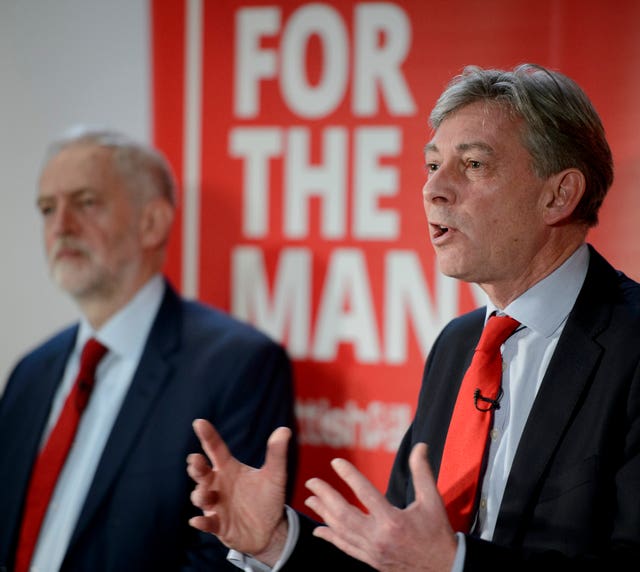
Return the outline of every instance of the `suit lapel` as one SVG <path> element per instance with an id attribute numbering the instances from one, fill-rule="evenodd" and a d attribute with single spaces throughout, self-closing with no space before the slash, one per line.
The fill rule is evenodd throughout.
<path id="1" fill-rule="evenodd" d="M 11 381 L 10 393 L 5 396 L 7 410 L 0 417 L 0 509 L 0 558 L 7 554 L 15 538 L 21 519 L 23 504 L 33 465 L 37 455 L 56 391 L 63 377 L 66 362 L 75 342 L 77 325 L 58 335 L 34 356 L 29 356 L 14 373 L 15 379 Z M 14 435 L 20 435 L 21 439 L 16 439 Z"/>
<path id="2" fill-rule="evenodd" d="M 180 301 L 174 291 L 167 285 L 166 293 L 144 349 L 140 362 L 106 445 L 98 466 L 70 544 L 70 549 L 90 523 L 133 450 L 150 411 L 172 377 L 173 370 L 172 359 L 178 345 L 181 326 Z"/>
<path id="3" fill-rule="evenodd" d="M 493 539 L 501 544 L 510 545 L 517 543 L 521 532 L 518 525 L 524 523 L 522 516 L 530 511 L 535 500 L 536 492 L 548 464 L 562 437 L 575 409 L 586 391 L 603 350 L 595 339 L 608 325 L 611 312 L 607 294 L 615 280 L 615 272 L 595 251 L 591 249 L 591 262 L 585 283 L 566 324 L 535 400 L 516 453 L 506 486 Z"/>
<path id="4" fill-rule="evenodd" d="M 27 460 L 29 473 L 39 451 L 41 440 L 50 414 L 53 401 L 64 374 L 66 364 L 74 346 L 78 328 L 74 326 L 55 339 L 46 359 L 37 358 L 32 362 L 36 367 L 35 371 L 27 373 L 27 378 L 22 382 L 30 385 L 24 393 L 26 407 L 14 407 L 13 411 L 16 416 L 12 431 L 25 436 L 24 440 L 18 441 L 23 453 L 20 457 Z M 19 430 L 20 426 L 24 426 L 24 431 Z"/>

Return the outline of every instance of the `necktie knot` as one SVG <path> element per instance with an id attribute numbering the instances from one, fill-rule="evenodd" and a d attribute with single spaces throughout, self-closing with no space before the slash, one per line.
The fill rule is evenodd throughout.
<path id="1" fill-rule="evenodd" d="M 94 338 L 90 338 L 86 343 L 81 354 L 79 371 L 77 379 L 77 386 L 76 405 L 79 412 L 83 411 L 87 404 L 91 394 L 95 381 L 95 372 L 99 363 L 108 350 L 104 345 Z"/>
<path id="2" fill-rule="evenodd" d="M 508 316 L 500 316 L 492 315 L 487 322 L 475 351 L 482 351 L 488 353 L 493 353 L 497 352 L 499 348 L 513 333 L 520 324 L 518 321 Z"/>

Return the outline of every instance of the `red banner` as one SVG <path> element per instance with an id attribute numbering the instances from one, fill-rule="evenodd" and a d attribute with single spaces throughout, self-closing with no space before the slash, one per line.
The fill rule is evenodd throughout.
<path id="1" fill-rule="evenodd" d="M 449 79 L 468 64 L 504 68 L 531 61 L 563 71 L 583 86 L 602 115 L 616 160 L 616 181 L 591 242 L 628 273 L 640 278 L 640 242 L 632 237 L 640 219 L 640 194 L 634 189 L 640 173 L 636 132 L 640 129 L 640 43 L 637 32 L 640 3 L 620 0 L 612 11 L 595 2 L 427 1 L 365 2 L 157 1 L 152 2 L 155 143 L 168 154 L 182 185 L 180 215 L 167 268 L 171 279 L 186 292 L 251 322 L 284 343 L 294 361 L 302 452 L 300 482 L 315 474 L 334 481 L 327 462 L 336 455 L 351 459 L 383 491 L 394 452 L 412 417 L 425 356 L 441 327 L 451 318 L 484 302 L 476 289 L 438 274 L 423 217 L 421 189 L 425 178 L 422 149 L 429 136 L 427 114 Z M 306 496 L 300 485 L 295 505 Z"/>

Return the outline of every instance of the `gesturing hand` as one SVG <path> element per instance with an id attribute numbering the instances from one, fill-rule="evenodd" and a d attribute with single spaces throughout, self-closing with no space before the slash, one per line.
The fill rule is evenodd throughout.
<path id="1" fill-rule="evenodd" d="M 189 523 L 197 529 L 214 534 L 228 547 L 249 554 L 271 566 L 276 562 L 286 540 L 287 526 L 284 516 L 284 504 L 286 480 L 287 446 L 292 433 L 287 427 L 280 427 L 273 432 L 268 441 L 265 462 L 262 468 L 256 469 L 241 463 L 231 455 L 225 443 L 212 425 L 207 421 L 200 419 L 193 422 L 194 429 L 211 464 L 200 454 L 189 454 L 187 472 L 197 484 L 191 495 L 192 503 L 203 511 L 203 515 L 191 518 Z"/>
<path id="2" fill-rule="evenodd" d="M 309 480 L 306 484 L 313 494 L 304 502 L 326 522 L 326 527 L 316 527 L 314 534 L 332 543 L 343 551 L 382 572 L 420 571 L 437 572 L 450 572 L 455 556 L 457 541 L 449 522 L 426 457 L 426 444 L 418 443 L 412 450 L 409 461 L 416 497 L 414 502 L 404 509 L 395 507 L 350 463 L 342 459 L 333 459 L 332 466 L 341 479 L 347 484 L 366 509 L 368 514 L 347 502 L 345 498 L 325 481 L 315 478 Z"/>

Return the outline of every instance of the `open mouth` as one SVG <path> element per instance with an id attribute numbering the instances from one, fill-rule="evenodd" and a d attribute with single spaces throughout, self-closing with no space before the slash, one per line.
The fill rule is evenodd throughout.
<path id="1" fill-rule="evenodd" d="M 432 224 L 433 234 L 433 238 L 439 238 L 443 236 L 449 231 L 449 227 L 443 225 L 437 224 Z"/>

